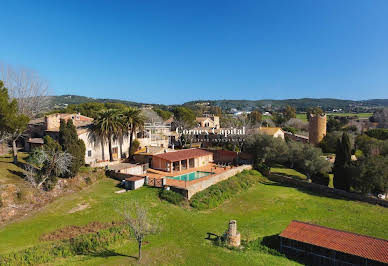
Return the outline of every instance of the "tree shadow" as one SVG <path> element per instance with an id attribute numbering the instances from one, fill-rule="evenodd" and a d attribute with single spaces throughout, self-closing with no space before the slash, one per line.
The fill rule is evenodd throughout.
<path id="1" fill-rule="evenodd" d="M 136 260 L 138 259 L 138 257 L 125 254 L 119 253 L 113 250 L 107 249 L 101 249 L 103 250 L 99 250 L 89 251 L 84 253 L 81 255 L 85 255 L 93 257 L 100 257 L 105 258 L 109 257 L 118 256 L 132 258 Z"/>
<path id="2" fill-rule="evenodd" d="M 324 189 L 321 189 L 313 187 L 303 187 L 300 185 L 287 183 L 283 183 L 276 181 L 265 181 L 260 183 L 263 183 L 261 184 L 272 186 L 286 187 L 295 188 L 299 191 L 313 196 L 318 196 L 322 197 L 322 196 L 330 198 L 343 200 L 350 201 L 357 201 L 357 199 L 350 199 L 344 196 L 339 195 L 334 193 L 331 188 L 328 187 Z"/>
<path id="3" fill-rule="evenodd" d="M 25 179 L 25 173 L 21 171 L 7 169 L 9 173 L 13 174 L 14 175 L 18 176 L 23 179 Z"/>

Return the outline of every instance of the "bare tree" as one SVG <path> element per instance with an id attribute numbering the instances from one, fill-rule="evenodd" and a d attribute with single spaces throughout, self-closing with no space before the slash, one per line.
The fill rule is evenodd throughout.
<path id="1" fill-rule="evenodd" d="M 142 245 L 144 238 L 148 235 L 157 233 L 159 231 L 159 227 L 155 221 L 151 221 L 145 208 L 141 206 L 136 202 L 135 204 L 128 204 L 128 203 L 124 206 L 123 215 L 126 223 L 130 229 L 133 235 L 138 243 L 138 260 L 141 260 L 142 253 L 141 252 Z"/>
<path id="2" fill-rule="evenodd" d="M 16 68 L 10 65 L 0 62 L 0 80 L 2 80 L 9 91 L 10 98 L 16 99 L 18 103 L 18 107 L 19 113 L 26 115 L 30 118 L 34 118 L 41 112 L 49 106 L 51 97 L 49 97 L 49 89 L 48 82 L 41 78 L 35 71 L 24 68 Z"/>
<path id="3" fill-rule="evenodd" d="M 25 168 L 25 179 L 35 187 L 39 188 L 50 178 L 54 176 L 59 176 L 70 172 L 72 157 L 70 153 L 61 151 L 51 150 L 37 149 L 32 155 L 33 158 L 31 160 L 35 166 L 27 164 Z"/>

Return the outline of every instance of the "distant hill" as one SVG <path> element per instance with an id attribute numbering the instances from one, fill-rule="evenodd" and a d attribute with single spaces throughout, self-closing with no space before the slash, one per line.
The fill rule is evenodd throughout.
<path id="1" fill-rule="evenodd" d="M 107 102 L 114 103 L 121 103 L 127 105 L 136 106 L 140 106 L 144 104 L 130 101 L 114 99 L 104 99 L 88 97 L 84 96 L 70 95 L 62 95 L 60 96 L 52 96 L 52 100 L 51 103 L 54 107 L 55 105 L 59 106 L 67 104 L 67 105 L 72 104 L 78 104 L 90 102 L 98 102 L 103 103 Z"/>
<path id="2" fill-rule="evenodd" d="M 273 100 L 269 99 L 257 100 L 220 100 L 198 101 L 187 102 L 183 105 L 189 106 L 202 105 L 207 102 L 211 106 L 217 106 L 225 110 L 229 110 L 233 109 L 242 110 L 265 109 L 273 110 L 279 109 L 287 105 L 290 105 L 294 107 L 299 111 L 306 111 L 310 107 L 320 106 L 325 111 L 331 111 L 334 109 L 342 109 L 347 112 L 351 111 L 355 111 L 359 112 L 364 111 L 370 111 L 379 107 L 388 107 L 388 99 L 377 99 L 357 101 L 351 100 L 345 100 L 329 98 L 302 98 L 300 99 Z"/>
<path id="3" fill-rule="evenodd" d="M 217 106 L 228 112 L 233 109 L 240 110 L 245 110 L 247 111 L 255 109 L 261 109 L 276 110 L 288 105 L 295 107 L 300 112 L 305 111 L 310 107 L 320 106 L 325 111 L 331 111 L 334 109 L 342 109 L 346 112 L 363 112 L 372 111 L 377 108 L 382 107 L 388 107 L 388 99 L 375 99 L 358 101 L 327 98 L 303 98 L 299 99 L 294 99 L 274 100 L 270 99 L 256 100 L 224 100 L 192 101 L 184 103 L 183 105 L 189 107 L 196 108 L 200 105 L 204 105 Z M 165 105 L 141 103 L 137 102 L 115 99 L 104 99 L 73 95 L 52 96 L 52 108 L 55 106 L 63 106 L 71 104 L 77 104 L 89 102 L 99 102 L 104 103 L 108 102 L 113 103 L 121 103 L 127 105 L 138 107 L 145 105 L 151 105 L 155 107 L 165 106 Z"/>

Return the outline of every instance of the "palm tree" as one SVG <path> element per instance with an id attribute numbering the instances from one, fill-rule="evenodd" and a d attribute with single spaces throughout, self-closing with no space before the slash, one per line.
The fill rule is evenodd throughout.
<path id="1" fill-rule="evenodd" d="M 93 142 L 94 143 L 100 142 L 102 155 L 102 161 L 105 161 L 105 156 L 104 143 L 105 145 L 104 136 L 102 130 L 97 123 L 93 123 L 89 128 L 89 132 L 88 137 L 89 141 Z"/>
<path id="2" fill-rule="evenodd" d="M 125 127 L 126 128 L 130 138 L 129 149 L 129 156 L 131 156 L 132 145 L 133 141 L 133 137 L 135 133 L 138 129 L 142 129 L 144 125 L 145 119 L 141 114 L 141 110 L 129 107 L 122 112 L 123 118 L 123 123 Z"/>
<path id="3" fill-rule="evenodd" d="M 107 110 L 103 110 L 99 112 L 96 119 L 94 120 L 93 125 L 90 129 L 94 132 L 94 135 L 103 140 L 108 140 L 109 154 L 110 161 L 113 161 L 112 144 L 112 139 L 117 139 L 120 135 L 123 129 L 122 116 L 119 110 L 113 109 L 109 109 Z"/>

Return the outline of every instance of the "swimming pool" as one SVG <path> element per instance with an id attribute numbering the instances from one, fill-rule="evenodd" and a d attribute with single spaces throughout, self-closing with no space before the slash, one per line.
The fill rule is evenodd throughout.
<path id="1" fill-rule="evenodd" d="M 168 176 L 167 177 L 167 178 L 172 179 L 184 181 L 190 181 L 207 176 L 213 174 L 212 172 L 197 171 L 177 176 L 172 177 Z"/>

